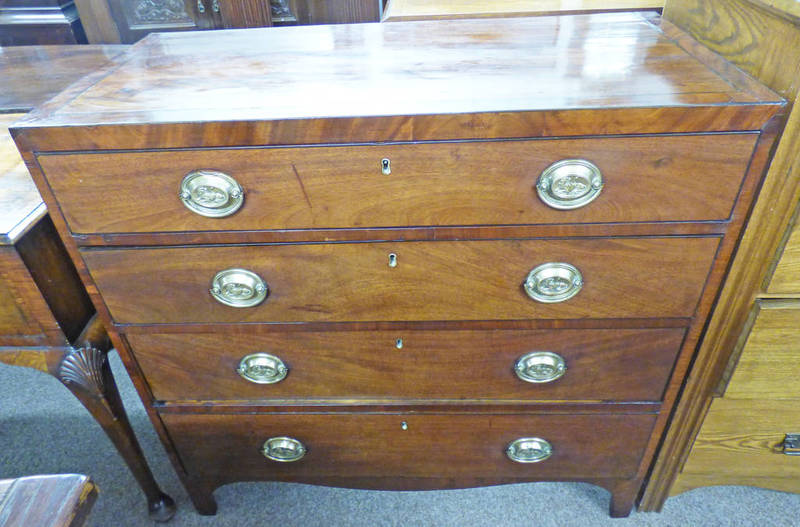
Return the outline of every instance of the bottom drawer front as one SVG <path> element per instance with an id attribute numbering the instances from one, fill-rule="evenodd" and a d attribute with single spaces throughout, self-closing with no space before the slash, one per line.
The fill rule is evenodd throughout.
<path id="1" fill-rule="evenodd" d="M 659 401 L 661 397 L 684 334 L 684 329 L 608 330 L 604 329 L 513 330 L 383 331 L 275 332 L 255 334 L 251 326 L 236 333 L 128 334 L 128 339 L 156 398 L 162 400 L 227 400 L 293 398 L 431 398 L 462 399 L 466 398 L 629 401 Z M 566 369 L 562 377 L 550 382 L 525 382 L 515 375 L 515 365 L 523 357 L 537 351 L 553 352 L 562 358 Z M 248 382 L 238 372 L 242 359 L 260 353 L 278 357 L 288 370 L 286 377 L 273 383 Z"/>
<path id="2" fill-rule="evenodd" d="M 225 474 L 227 480 L 266 479 L 290 479 L 301 482 L 303 478 L 338 477 L 494 478 L 501 477 L 526 479 L 571 478 L 613 478 L 632 477 L 636 472 L 655 420 L 655 415 L 623 415 L 461 414 L 367 414 L 363 413 L 291 414 L 188 415 L 164 413 L 162 417 L 189 476 Z M 508 446 L 518 438 L 535 438 L 545 439 L 553 447 L 550 457 L 540 462 L 522 463 L 512 461 L 506 454 Z M 280 462 L 267 459 L 261 452 L 265 441 L 276 437 L 289 437 L 301 442 L 306 450 L 299 461 Z"/>

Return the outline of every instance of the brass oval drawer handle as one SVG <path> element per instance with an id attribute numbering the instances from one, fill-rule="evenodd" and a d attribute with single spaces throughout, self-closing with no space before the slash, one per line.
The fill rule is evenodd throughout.
<path id="1" fill-rule="evenodd" d="M 292 462 L 297 461 L 304 457 L 307 451 L 306 447 L 299 440 L 289 437 L 274 437 L 267 440 L 263 445 L 262 452 L 265 457 L 271 460 L 279 462 Z"/>
<path id="2" fill-rule="evenodd" d="M 547 383 L 552 382 L 562 377 L 566 371 L 566 364 L 564 359 L 559 354 L 548 351 L 533 351 L 522 356 L 515 362 L 514 369 L 516 376 L 523 381 L 531 383 Z"/>
<path id="3" fill-rule="evenodd" d="M 232 268 L 218 272 L 212 279 L 210 291 L 213 298 L 224 305 L 240 308 L 256 306 L 265 300 L 269 293 L 268 285 L 263 279 L 253 272 L 245 269 Z"/>
<path id="4" fill-rule="evenodd" d="M 242 205 L 244 201 L 244 191 L 234 178 L 222 172 L 210 170 L 197 170 L 191 172 L 184 177 L 181 183 L 179 196 L 184 205 L 191 211 L 204 217 L 217 218 L 226 217 L 235 213 Z"/>
<path id="5" fill-rule="evenodd" d="M 553 449 L 550 443 L 545 439 L 534 437 L 518 438 L 506 447 L 506 455 L 513 461 L 520 463 L 535 463 L 543 461 L 551 457 L 553 453 Z"/>
<path id="6" fill-rule="evenodd" d="M 537 180 L 536 189 L 541 200 L 550 207 L 562 210 L 569 210 L 579 208 L 588 204 L 598 197 L 604 185 L 603 177 L 599 168 L 591 162 L 581 159 L 564 159 L 553 164 L 544 170 Z"/>
<path id="7" fill-rule="evenodd" d="M 539 302 L 546 303 L 556 303 L 565 301 L 575 296 L 582 288 L 584 283 L 581 272 L 573 265 L 561 262 L 550 262 L 538 266 L 529 273 L 524 283 L 524 288 L 529 297 Z"/>
<path id="8" fill-rule="evenodd" d="M 246 380 L 258 384 L 272 384 L 277 383 L 285 379 L 288 373 L 288 369 L 279 357 L 266 353 L 261 352 L 248 355 L 242 358 L 236 372 Z"/>

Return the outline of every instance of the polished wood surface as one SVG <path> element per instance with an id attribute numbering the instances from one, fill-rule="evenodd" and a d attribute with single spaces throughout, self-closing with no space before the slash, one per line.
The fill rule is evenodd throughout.
<path id="1" fill-rule="evenodd" d="M 348 147 L 346 156 L 341 147 L 254 149 L 40 156 L 39 161 L 74 233 L 237 230 L 426 226 L 441 225 L 600 223 L 673 221 L 725 221 L 729 216 L 740 185 L 736 179 L 744 176 L 756 138 L 754 134 L 630 138 L 483 142 Z M 568 211 L 549 208 L 537 195 L 536 184 L 540 174 L 555 161 L 576 158 L 591 160 L 602 171 L 605 184 L 599 197 L 588 206 Z M 245 190 L 245 204 L 235 215 L 225 218 L 205 218 L 187 209 L 177 197 L 182 178 L 191 171 L 211 167 L 232 176 Z M 391 175 L 381 174 L 381 159 L 391 159 Z M 142 199 L 141 188 L 148 188 L 147 199 Z M 709 188 L 720 189 L 711 195 L 704 191 Z"/>
<path id="2" fill-rule="evenodd" d="M 297 414 L 254 414 L 243 420 L 231 415 L 196 415 L 162 414 L 162 418 L 175 439 L 179 456 L 188 466 L 203 467 L 204 477 L 221 482 L 233 477 L 240 480 L 265 479 L 300 481 L 309 478 L 317 482 L 325 477 L 380 477 L 390 473 L 400 479 L 435 477 L 459 478 L 489 478 L 506 477 L 524 479 L 554 478 L 631 477 L 635 472 L 654 421 L 654 415 L 570 415 L 482 414 L 462 415 L 405 413 L 400 408 L 394 415 L 371 415 L 359 413 Z M 528 464 L 514 463 L 505 456 L 506 447 L 515 439 L 532 436 L 544 438 L 553 445 L 553 457 L 539 463 Z M 307 446 L 308 452 L 302 460 L 290 463 L 271 462 L 259 452 L 265 440 L 276 435 L 297 438 Z M 407 422 L 407 430 L 402 430 L 402 422 Z"/>
<path id="3" fill-rule="evenodd" d="M 618 11 L 657 10 L 663 8 L 664 0 L 583 0 L 576 1 L 568 0 L 435 0 L 387 0 L 382 21 L 387 22 L 419 20 L 467 18 L 535 16 L 598 13 Z"/>
<path id="4" fill-rule="evenodd" d="M 10 125 L 21 118 L 23 114 L 0 114 L 0 245 L 9 245 L 14 243 L 33 225 L 46 214 L 46 208 L 40 196 L 8 131 Z"/>
<path id="5" fill-rule="evenodd" d="M 291 245 L 125 250 L 87 250 L 82 256 L 116 323 L 259 322 L 429 320 L 488 320 L 651 317 L 687 317 L 693 314 L 719 244 L 718 238 L 613 239 L 532 240 Z M 585 286 L 573 299 L 551 305 L 534 301 L 525 294 L 522 285 L 531 269 L 546 262 L 568 262 L 580 269 Z M 208 291 L 212 278 L 220 270 L 245 267 L 262 277 L 269 286 L 269 298 L 254 308 L 234 308 L 217 303 Z M 389 253 L 397 254 L 397 267 L 389 267 Z"/>
<path id="6" fill-rule="evenodd" d="M 25 126 L 38 126 L 171 123 L 224 120 L 218 134 L 193 136 L 191 146 L 219 146 L 223 136 L 232 144 L 277 143 L 287 134 L 303 133 L 290 142 L 469 138 L 504 136 L 504 127 L 519 137 L 539 135 L 537 111 L 552 117 L 554 130 L 575 122 L 560 120 L 561 112 L 591 108 L 600 115 L 623 108 L 648 107 L 647 114 L 672 133 L 690 128 L 704 107 L 720 121 L 702 124 L 715 130 L 742 129 L 748 115 L 762 121 L 781 105 L 774 94 L 748 86 L 731 84 L 680 48 L 635 13 L 571 17 L 568 23 L 557 17 L 498 19 L 488 26 L 480 21 L 416 22 L 402 25 L 374 24 L 293 27 L 204 34 L 205 46 L 197 47 L 193 34 L 156 34 L 136 46 L 114 72 L 94 80 L 92 87 L 60 97 L 58 108 L 32 115 Z M 124 125 L 90 148 L 102 148 L 124 134 L 129 148 L 142 146 Z M 569 135 L 590 133 L 596 118 L 574 128 Z M 181 146 L 154 135 L 152 147 Z M 594 45 L 588 49 L 579 35 L 592 34 Z M 364 42 L 372 42 L 368 61 L 360 49 Z M 633 114 L 640 131 L 653 130 Z M 591 54 L 590 49 L 615 49 L 615 53 Z M 419 56 L 427 57 L 423 75 L 419 74 Z M 270 92 L 270 105 L 263 104 L 263 93 Z M 254 126 L 235 121 L 268 121 Z M 756 106 L 741 107 L 745 102 L 764 102 Z M 86 130 L 58 130 L 67 134 Z M 584 76 L 567 73 L 586 70 Z"/>
<path id="7" fill-rule="evenodd" d="M 714 399 L 702 428 L 692 447 L 692 452 L 672 490 L 673 494 L 708 485 L 749 485 L 792 492 L 800 492 L 800 466 L 796 457 L 781 453 L 781 445 L 786 434 L 800 432 L 797 422 L 797 400 L 743 400 L 725 397 Z"/>
<path id="8" fill-rule="evenodd" d="M 514 399 L 620 401 L 656 401 L 660 399 L 685 332 L 681 329 L 619 330 L 485 331 L 466 330 L 440 331 L 407 330 L 374 332 L 350 331 L 271 333 L 260 335 L 241 327 L 237 333 L 161 334 L 129 334 L 127 338 L 149 383 L 155 398 L 163 400 L 219 400 L 309 398 L 357 398 L 466 399 L 478 396 L 488 399 Z M 568 365 L 565 376 L 551 383 L 531 384 L 517 378 L 513 370 L 515 362 L 523 355 L 534 350 L 546 350 L 560 354 Z M 260 385 L 244 380 L 236 371 L 242 358 L 248 354 L 266 352 L 279 357 L 289 369 L 289 377 L 276 384 Z"/>
<path id="9" fill-rule="evenodd" d="M 96 486 L 89 477 L 81 475 L 49 475 L 47 476 L 33 476 L 24 478 L 0 480 L 0 527 L 11 527 L 34 526 L 41 527 L 81 527 L 85 522 L 97 498 L 98 491 Z"/>
<path id="10" fill-rule="evenodd" d="M 39 105 L 88 73 L 107 65 L 127 48 L 126 46 L 20 46 L 0 48 L 0 71 L 3 77 L 3 88 L 0 92 L 0 113 L 13 112 L 26 112 Z"/>
<path id="11" fill-rule="evenodd" d="M 578 428 L 596 429 L 583 418 L 609 416 L 636 429 L 628 435 L 641 438 L 623 472 L 614 471 L 614 450 L 581 479 L 610 488 L 612 515 L 627 515 L 650 465 L 766 165 L 785 101 L 709 52 L 645 14 L 502 19 L 349 26 L 246 31 L 248 39 L 232 34 L 157 36 L 135 46 L 124 65 L 83 80 L 12 130 L 96 305 L 195 506 L 206 515 L 216 511 L 212 489 L 258 471 L 257 479 L 272 479 L 254 466 L 216 465 L 220 445 L 241 446 L 236 438 L 253 429 L 254 414 L 267 423 L 284 416 L 310 428 L 319 413 L 385 422 L 393 416 L 431 414 L 431 422 L 458 415 L 483 427 L 495 419 L 537 413 L 544 422 L 575 418 Z M 50 156 L 173 155 L 219 155 L 207 162 L 226 164 L 232 152 L 286 146 L 332 148 L 342 157 L 374 147 L 438 148 L 440 158 L 469 139 L 652 140 L 652 151 L 693 132 L 737 139 L 723 156 L 749 157 L 746 173 L 730 176 L 735 201 L 727 216 L 700 222 L 691 216 L 640 222 L 452 225 L 379 227 L 368 224 L 339 229 L 158 232 L 156 223 L 137 233 L 71 233 L 61 204 L 48 181 Z M 254 335 L 254 340 L 288 333 L 309 338 L 308 332 L 554 330 L 616 329 L 644 331 L 664 327 L 686 332 L 658 400 L 491 399 L 477 392 L 467 399 L 349 396 L 322 398 L 157 400 L 139 363 L 135 341 L 157 335 Z M 369 468 L 362 464 L 365 476 L 349 476 L 328 466 L 326 476 L 303 476 L 306 482 L 409 489 L 543 479 L 532 474 L 509 478 L 460 474 L 457 481 L 432 465 L 397 482 L 398 464 Z M 584 271 L 585 289 L 565 304 L 538 305 L 524 295 L 521 282 L 539 262 L 572 260 Z M 223 267 L 254 267 L 270 284 L 271 297 L 253 310 L 225 307 L 209 299 L 210 278 Z M 455 186 L 482 170 L 481 158 L 472 155 L 461 171 L 450 171 L 445 182 Z M 221 51 L 216 59 L 188 69 L 189 58 L 210 46 Z M 650 150 L 620 150 L 619 159 L 629 156 L 653 164 Z M 589 469 L 606 444 L 595 442 L 585 454 Z M 397 191 L 397 202 L 414 195 L 419 179 Z M 217 75 L 200 90 L 197 81 L 216 62 Z M 251 204 L 270 189 L 259 185 L 247 191 Z M 588 40 L 616 53 L 591 54 Z M 545 479 L 568 479 L 557 466 Z M 640 197 L 655 211 L 662 205 L 649 196 Z M 698 159 L 697 149 L 685 148 L 682 157 Z M 398 266 L 388 267 L 388 253 L 398 255 Z M 409 445 L 402 435 L 393 437 L 401 450 Z M 138 210 L 147 192 L 129 201 Z M 359 194 L 346 207 L 360 207 L 364 200 Z M 700 165 L 688 163 L 665 179 Z M 293 170 L 283 174 L 301 187 Z M 263 103 L 273 93 L 280 104 Z M 242 455 L 259 457 L 257 448 Z M 401 142 L 436 144 L 389 145 Z"/>
<path id="12" fill-rule="evenodd" d="M 796 162 L 796 153 L 800 147 L 800 125 L 798 67 L 800 63 L 800 46 L 792 45 L 800 35 L 796 2 L 776 2 L 756 0 L 712 1 L 668 0 L 664 15 L 710 48 L 780 93 L 794 103 L 750 219 L 716 308 L 673 417 L 639 505 L 644 510 L 658 510 L 663 505 L 700 429 L 714 395 L 723 395 L 718 389 L 744 331 L 756 297 L 763 295 L 770 272 L 800 199 L 800 169 Z M 714 478 L 708 475 L 693 481 L 714 484 Z M 720 478 L 717 484 L 726 484 L 730 479 Z M 679 480 L 675 488 L 686 488 Z M 788 9 L 782 11 L 779 4 Z"/>

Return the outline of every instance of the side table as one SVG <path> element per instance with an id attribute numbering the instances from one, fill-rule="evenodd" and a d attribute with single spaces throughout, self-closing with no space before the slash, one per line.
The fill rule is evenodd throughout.
<path id="1" fill-rule="evenodd" d="M 58 236 L 41 199 L 8 132 L 8 126 L 25 114 L 1 112 L 25 110 L 42 102 L 85 74 L 107 63 L 109 59 L 124 52 L 125 46 L 82 46 L 79 51 L 68 47 L 0 48 L 0 74 L 4 87 L 0 100 L 0 362 L 37 369 L 55 376 L 75 395 L 101 425 L 124 459 L 147 497 L 151 519 L 165 522 L 175 514 L 174 501 L 160 490 L 148 466 L 128 420 L 105 355 L 111 346 L 102 324 L 97 320 L 90 300 Z"/>

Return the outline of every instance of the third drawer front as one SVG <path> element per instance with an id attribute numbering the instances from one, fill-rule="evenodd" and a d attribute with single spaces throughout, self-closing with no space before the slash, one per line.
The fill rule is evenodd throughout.
<path id="1" fill-rule="evenodd" d="M 293 479 L 331 477 L 382 477 L 557 478 L 630 477 L 635 475 L 656 416 L 647 414 L 625 415 L 606 414 L 566 415 L 486 414 L 481 415 L 332 413 L 328 414 L 287 414 L 193 415 L 160 413 L 188 473 L 235 474 L 237 479 Z M 549 446 L 549 457 L 538 462 L 515 463 L 506 453 L 510 445 L 520 438 L 537 438 L 546 442 L 527 441 L 516 453 L 533 457 L 538 450 L 544 457 Z M 292 463 L 270 460 L 262 453 L 266 442 L 273 438 L 286 438 L 296 442 L 285 441 L 270 452 L 288 457 L 303 455 Z"/>
<path id="2" fill-rule="evenodd" d="M 202 150 L 159 152 L 42 155 L 38 158 L 73 233 L 290 229 L 456 225 L 679 221 L 716 221 L 728 219 L 758 134 L 573 139 L 328 147 Z M 576 158 L 592 162 L 601 175 L 590 177 L 585 164 L 563 166 L 543 194 L 556 196 L 559 207 L 578 207 L 570 211 L 550 207 L 539 196 L 537 185 L 541 174 L 554 163 Z M 597 176 L 603 180 L 596 190 L 590 189 Z"/>
<path id="3" fill-rule="evenodd" d="M 301 398 L 369 398 L 551 400 L 632 401 L 660 401 L 684 334 L 684 329 L 650 329 L 502 330 L 270 332 L 259 334 L 248 325 L 237 333 L 135 334 L 126 335 L 156 399 L 164 400 L 227 400 Z"/>
<path id="4" fill-rule="evenodd" d="M 692 317 L 719 243 L 717 237 L 653 238 L 579 239 L 372 243 L 83 250 L 83 257 L 105 301 L 117 323 L 404 321 L 605 318 Z M 525 286 L 532 271 L 550 263 L 569 263 L 576 271 L 544 269 L 533 288 L 557 295 L 577 291 L 575 295 L 561 302 L 539 302 L 528 295 Z M 251 307 L 230 307 L 211 294 L 215 289 L 231 302 L 243 306 L 257 300 L 256 287 L 267 297 Z M 255 274 L 246 276 L 232 269 L 241 268 Z"/>

